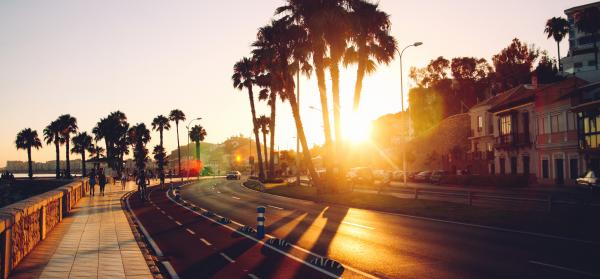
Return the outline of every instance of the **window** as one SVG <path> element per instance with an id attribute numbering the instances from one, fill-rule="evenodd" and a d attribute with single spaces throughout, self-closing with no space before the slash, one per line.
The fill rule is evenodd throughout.
<path id="1" fill-rule="evenodd" d="M 523 174 L 528 175 L 530 174 L 530 157 L 528 156 L 523 156 Z"/>
<path id="2" fill-rule="evenodd" d="M 492 143 L 487 143 L 487 150 L 488 152 L 492 152 L 493 151 L 493 147 Z"/>
<path id="3" fill-rule="evenodd" d="M 544 124 L 544 131 L 546 134 L 551 133 L 550 123 L 550 119 L 549 117 L 545 117 L 543 118 Z"/>
<path id="4" fill-rule="evenodd" d="M 515 157 L 511 157 L 510 160 L 511 165 L 510 166 L 511 170 L 511 174 L 517 174 L 517 158 Z"/>
<path id="5" fill-rule="evenodd" d="M 542 176 L 544 179 L 548 179 L 549 177 L 549 163 L 548 159 L 543 159 L 542 162 Z"/>
<path id="6" fill-rule="evenodd" d="M 542 117 L 538 118 L 538 126 L 537 124 L 538 131 L 538 135 L 543 135 L 544 133 L 544 119 L 545 118 Z"/>
<path id="7" fill-rule="evenodd" d="M 570 168 L 569 167 L 570 174 L 570 178 L 573 180 L 577 179 L 579 175 L 578 164 L 578 160 L 577 158 L 573 158 L 569 160 Z"/>
<path id="8" fill-rule="evenodd" d="M 499 159 L 500 175 L 504 175 L 505 173 L 505 158 L 501 158 Z"/>
<path id="9" fill-rule="evenodd" d="M 556 133 L 560 131 L 559 115 L 553 115 L 555 116 L 551 116 L 551 133 Z"/>
<path id="10" fill-rule="evenodd" d="M 482 116 L 478 116 L 477 121 L 477 131 L 480 132 L 483 130 L 483 118 Z"/>
<path id="11" fill-rule="evenodd" d="M 500 117 L 500 134 L 503 135 L 508 135 L 512 133 L 511 118 L 511 116 L 509 115 L 505 115 Z"/>

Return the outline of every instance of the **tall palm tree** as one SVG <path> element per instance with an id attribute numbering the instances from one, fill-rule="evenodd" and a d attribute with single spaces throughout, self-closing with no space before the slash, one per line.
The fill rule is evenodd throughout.
<path id="1" fill-rule="evenodd" d="M 197 159 L 199 163 L 200 161 L 200 142 L 204 141 L 205 137 L 206 138 L 207 134 L 206 130 L 200 125 L 196 125 L 191 128 L 191 129 L 189 133 L 189 136 L 192 141 L 195 142 L 196 148 L 196 161 Z M 202 169 L 199 169 L 199 174 L 201 174 Z"/>
<path id="2" fill-rule="evenodd" d="M 233 68 L 234 74 L 232 75 L 233 87 L 241 91 L 245 88 L 248 90 L 248 95 L 251 108 L 251 112 L 253 125 L 253 132 L 255 136 L 258 163 L 259 165 L 259 179 L 264 182 L 265 178 L 265 175 L 263 163 L 263 158 L 260 149 L 260 141 L 258 131 L 258 126 L 255 107 L 254 98 L 253 87 L 256 83 L 256 79 L 258 68 L 256 62 L 244 56 L 240 61 L 236 62 Z"/>
<path id="3" fill-rule="evenodd" d="M 49 145 L 53 144 L 55 145 L 56 161 L 56 166 L 55 170 L 56 178 L 60 178 L 60 144 L 64 143 L 64 139 L 60 135 L 61 131 L 61 127 L 59 122 L 56 119 L 46 126 L 43 131 L 45 143 Z"/>
<path id="4" fill-rule="evenodd" d="M 144 123 L 139 123 L 129 128 L 128 133 L 128 141 L 133 147 L 135 165 L 139 173 L 145 170 L 146 164 L 148 160 L 148 151 L 145 145 L 151 140 L 150 131 L 146 127 Z"/>
<path id="5" fill-rule="evenodd" d="M 158 162 L 164 162 L 166 158 L 166 153 L 164 147 L 160 145 L 155 145 L 153 151 L 153 158 Z M 159 176 L 161 179 L 164 178 L 164 165 L 159 163 L 158 168 L 158 172 Z"/>
<path id="6" fill-rule="evenodd" d="M 595 63 L 595 67 L 598 71 L 598 55 L 597 38 L 597 34 L 600 29 L 600 10 L 596 7 L 589 7 L 580 12 L 575 14 L 575 24 L 579 31 L 586 33 L 591 34 L 594 47 Z"/>
<path id="7" fill-rule="evenodd" d="M 129 127 L 126 115 L 119 111 L 111 112 L 106 118 L 101 119 L 92 130 L 95 136 L 95 140 L 100 140 L 104 139 L 105 143 L 106 157 L 109 166 L 117 171 L 120 176 L 123 168 L 123 163 L 124 155 L 129 153 L 127 138 Z"/>
<path id="8" fill-rule="evenodd" d="M 72 139 L 73 146 L 71 150 L 72 153 L 77 153 L 81 154 L 82 166 L 82 177 L 86 177 L 87 176 L 86 165 L 86 159 L 85 152 L 91 150 L 93 146 L 92 140 L 93 140 L 91 136 L 86 133 L 88 132 L 83 132 L 78 134 L 74 137 Z"/>
<path id="9" fill-rule="evenodd" d="M 352 0 L 350 5 L 352 9 L 350 16 L 350 21 L 352 29 L 351 39 L 354 46 L 348 48 L 344 56 L 344 66 L 354 63 L 358 63 L 354 94 L 353 111 L 356 112 L 359 107 L 363 81 L 365 75 L 373 73 L 376 69 L 376 62 L 387 64 L 393 59 L 397 47 L 396 40 L 389 34 L 391 25 L 388 14 L 378 9 L 378 4 L 374 4 L 363 0 Z"/>
<path id="10" fill-rule="evenodd" d="M 265 157 L 265 166 L 269 166 L 269 159 L 267 154 L 269 154 L 267 150 L 268 147 L 267 142 L 266 135 L 269 134 L 269 126 L 271 123 L 271 119 L 265 115 L 261 115 L 257 120 L 260 128 L 263 135 L 263 146 Z M 272 169 L 271 171 L 269 167 L 269 171 L 267 171 L 269 178 L 272 174 Z"/>
<path id="11" fill-rule="evenodd" d="M 562 66 L 560 60 L 560 43 L 564 37 L 568 34 L 569 30 L 569 24 L 567 20 L 561 17 L 553 17 L 548 19 L 546 24 L 544 32 L 548 35 L 547 39 L 553 37 L 557 44 L 557 48 L 558 54 L 557 58 L 559 67 L 559 70 L 562 70 Z"/>
<path id="12" fill-rule="evenodd" d="M 91 159 L 92 158 L 97 160 L 105 156 L 103 154 L 105 151 L 106 150 L 97 144 L 92 144 L 92 145 L 88 151 L 89 151 Z"/>
<path id="13" fill-rule="evenodd" d="M 30 179 L 33 179 L 32 158 L 31 153 L 31 149 L 34 148 L 38 149 L 43 146 L 38 136 L 37 131 L 27 128 L 22 130 L 17 134 L 15 142 L 17 149 L 22 149 L 27 150 L 28 160 L 28 175 Z"/>
<path id="14" fill-rule="evenodd" d="M 184 121 L 186 120 L 186 116 L 185 115 L 181 110 L 177 109 L 173 109 L 170 113 L 169 115 L 169 119 L 175 122 L 176 126 L 177 141 L 178 151 L 178 175 L 182 175 L 181 166 L 181 160 L 180 143 L 179 138 L 178 125 L 180 121 Z"/>
<path id="15" fill-rule="evenodd" d="M 152 123 L 151 123 L 153 131 L 158 131 L 160 136 L 160 146 L 164 147 L 163 142 L 163 134 L 164 130 L 169 130 L 171 127 L 169 118 L 166 117 L 162 115 L 159 115 L 154 118 Z"/>
<path id="16" fill-rule="evenodd" d="M 66 167 L 65 176 L 69 178 L 71 177 L 70 159 L 69 155 L 70 151 L 70 143 L 71 135 L 77 132 L 78 127 L 76 118 L 71 116 L 70 114 L 67 114 L 59 116 L 58 121 L 60 128 L 60 134 L 63 139 L 65 143 L 65 149 Z"/>

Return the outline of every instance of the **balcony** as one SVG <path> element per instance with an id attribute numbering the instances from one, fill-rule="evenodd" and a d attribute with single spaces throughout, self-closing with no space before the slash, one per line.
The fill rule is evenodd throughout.
<path id="1" fill-rule="evenodd" d="M 532 142 L 531 141 L 529 133 L 517 133 L 513 134 L 503 135 L 496 137 L 496 142 L 494 146 L 497 149 L 505 149 L 525 147 L 530 147 Z"/>

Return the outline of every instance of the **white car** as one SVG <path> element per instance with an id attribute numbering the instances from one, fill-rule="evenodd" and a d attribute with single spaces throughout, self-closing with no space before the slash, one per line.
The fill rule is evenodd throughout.
<path id="1" fill-rule="evenodd" d="M 597 176 L 594 171 L 589 170 L 583 177 L 579 178 L 577 178 L 577 184 L 589 186 L 590 188 L 593 187 L 599 187 L 599 181 Z"/>

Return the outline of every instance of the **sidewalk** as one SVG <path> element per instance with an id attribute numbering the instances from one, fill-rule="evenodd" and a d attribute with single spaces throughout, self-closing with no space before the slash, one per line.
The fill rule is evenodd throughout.
<path id="1" fill-rule="evenodd" d="M 83 198 L 76 206 L 75 213 L 67 217 L 49 233 L 46 239 L 39 244 L 21 263 L 11 274 L 11 278 L 143 278 L 153 278 L 145 259 L 135 239 L 132 231 L 121 205 L 120 198 L 127 192 L 137 188 L 133 182 L 128 182 L 124 192 L 119 182 L 114 185 L 107 185 L 105 196 L 98 196 L 99 192 L 98 186 L 96 186 L 96 196 Z"/>

